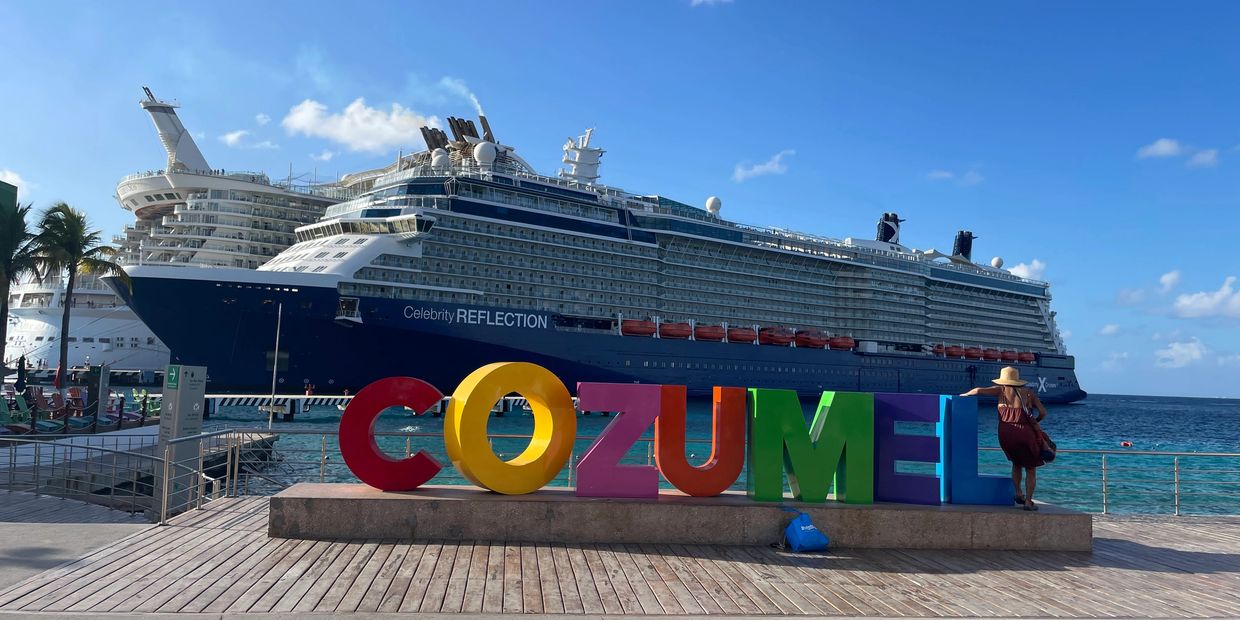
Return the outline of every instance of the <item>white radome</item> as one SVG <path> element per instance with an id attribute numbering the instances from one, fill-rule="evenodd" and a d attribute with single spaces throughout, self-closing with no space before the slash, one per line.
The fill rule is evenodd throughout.
<path id="1" fill-rule="evenodd" d="M 446 168 L 450 166 L 451 159 L 447 151 L 441 148 L 435 148 L 431 154 L 431 165 L 435 168 Z"/>
<path id="2" fill-rule="evenodd" d="M 997 256 L 992 258 L 991 265 L 993 268 L 999 269 L 1003 267 L 1004 262 L 1002 258 Z"/>
<path id="3" fill-rule="evenodd" d="M 712 215 L 717 216 L 721 209 L 721 200 L 715 196 L 711 196 L 706 200 L 705 209 Z"/>
<path id="4" fill-rule="evenodd" d="M 493 164 L 496 158 L 497 152 L 496 146 L 492 143 L 483 141 L 476 144 L 473 150 L 473 156 L 476 162 L 481 166 L 489 166 Z"/>

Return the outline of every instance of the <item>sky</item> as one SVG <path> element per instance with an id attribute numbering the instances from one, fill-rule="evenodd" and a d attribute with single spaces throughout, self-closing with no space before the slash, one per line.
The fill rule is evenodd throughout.
<path id="1" fill-rule="evenodd" d="M 912 248 L 948 250 L 960 228 L 975 232 L 975 261 L 998 256 L 1016 273 L 1050 281 L 1057 319 L 1085 390 L 1098 393 L 1240 397 L 1240 72 L 1240 3 L 1227 3 L 786 2 L 750 0 L 645 0 L 578 2 L 338 2 L 84 3 L 0 0 L 0 179 L 20 185 L 20 200 L 42 208 L 60 199 L 85 210 L 110 237 L 133 219 L 112 197 L 123 175 L 163 167 L 166 158 L 139 103 L 142 85 L 184 106 L 178 112 L 213 167 L 323 180 L 393 162 L 399 152 L 422 148 L 418 126 L 485 112 L 497 136 L 543 173 L 555 173 L 567 138 L 594 126 L 594 144 L 605 149 L 600 181 L 635 193 L 659 194 L 697 206 L 718 195 L 726 219 L 840 237 L 870 238 L 883 211 L 906 217 L 901 240 Z"/>

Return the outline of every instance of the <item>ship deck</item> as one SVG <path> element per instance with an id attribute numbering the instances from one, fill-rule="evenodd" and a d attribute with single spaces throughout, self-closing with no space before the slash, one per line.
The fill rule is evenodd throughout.
<path id="1" fill-rule="evenodd" d="M 1240 518 L 1096 518 L 1094 552 L 1031 552 L 836 550 L 822 554 L 795 555 L 769 548 L 657 545 L 446 543 L 400 543 L 382 540 L 302 541 L 267 537 L 268 501 L 264 496 L 220 500 L 174 519 L 166 527 L 152 526 L 0 592 L 0 613 L 63 615 L 67 613 L 219 613 L 390 612 L 659 615 L 709 614 L 916 617 L 1240 617 Z"/>

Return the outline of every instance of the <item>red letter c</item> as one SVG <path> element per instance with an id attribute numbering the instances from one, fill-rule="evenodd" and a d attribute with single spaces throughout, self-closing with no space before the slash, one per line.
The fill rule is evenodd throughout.
<path id="1" fill-rule="evenodd" d="M 407 491 L 415 489 L 435 476 L 443 468 L 430 454 L 421 449 L 409 458 L 397 459 L 389 457 L 380 450 L 375 439 L 374 426 L 380 413 L 388 407 L 406 406 L 418 414 L 425 411 L 442 399 L 442 395 L 436 388 L 421 380 L 408 377 L 389 377 L 369 384 L 355 395 L 343 413 L 339 428 L 339 446 L 344 462 L 356 477 L 364 483 L 384 491 Z"/>

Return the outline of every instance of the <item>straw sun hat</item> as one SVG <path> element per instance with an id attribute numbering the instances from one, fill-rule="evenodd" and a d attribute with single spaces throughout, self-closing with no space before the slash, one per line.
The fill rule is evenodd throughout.
<path id="1" fill-rule="evenodd" d="M 1026 385 L 1027 381 L 1020 379 L 1019 372 L 1017 368 L 1009 366 L 1002 369 L 999 378 L 991 381 L 995 384 L 1006 386 L 1022 386 Z"/>

